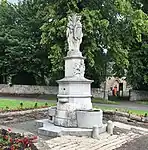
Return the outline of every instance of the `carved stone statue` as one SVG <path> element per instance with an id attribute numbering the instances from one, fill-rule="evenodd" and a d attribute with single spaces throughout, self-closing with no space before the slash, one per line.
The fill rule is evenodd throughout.
<path id="1" fill-rule="evenodd" d="M 67 27 L 67 37 L 69 49 L 69 52 L 73 52 L 75 53 L 79 52 L 81 42 L 82 42 L 83 33 L 82 32 L 82 25 L 80 21 L 81 20 L 81 16 L 76 16 L 78 15 L 74 14 L 73 15 L 68 17 L 68 22 L 69 20 Z"/>
<path id="2" fill-rule="evenodd" d="M 84 77 L 85 71 L 85 67 L 84 60 L 80 60 L 82 61 L 75 63 L 75 65 L 73 69 L 74 69 L 74 74 L 72 75 L 80 77 Z"/>

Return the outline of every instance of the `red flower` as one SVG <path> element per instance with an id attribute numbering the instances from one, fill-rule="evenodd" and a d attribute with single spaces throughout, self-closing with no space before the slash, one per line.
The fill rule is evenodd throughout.
<path id="1" fill-rule="evenodd" d="M 23 139 L 23 143 L 26 145 L 29 143 L 29 139 L 26 137 Z"/>
<path id="2" fill-rule="evenodd" d="M 12 138 L 9 139 L 10 141 L 11 144 L 13 141 L 13 139 Z"/>
<path id="3" fill-rule="evenodd" d="M 34 136 L 33 139 L 34 140 L 38 138 L 37 136 Z"/>
<path id="4" fill-rule="evenodd" d="M 11 128 L 8 128 L 8 131 L 11 132 L 12 131 Z"/>
<path id="5" fill-rule="evenodd" d="M 21 143 L 24 142 L 20 139 L 16 139 L 16 143 Z"/>
<path id="6" fill-rule="evenodd" d="M 15 150 L 15 147 L 12 145 L 10 149 L 13 150 Z"/>

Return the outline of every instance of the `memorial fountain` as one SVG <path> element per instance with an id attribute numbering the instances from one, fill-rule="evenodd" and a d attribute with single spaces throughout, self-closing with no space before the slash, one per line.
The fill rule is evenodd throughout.
<path id="1" fill-rule="evenodd" d="M 47 119 L 37 121 L 37 125 L 39 126 L 38 132 L 40 134 L 54 137 L 59 136 L 65 135 L 86 136 L 92 136 L 92 132 L 94 126 L 98 128 L 97 130 L 98 134 L 102 133 L 106 131 L 106 124 L 103 124 L 103 113 L 101 109 L 95 110 L 93 109 L 91 99 L 92 95 L 91 94 L 91 84 L 93 81 L 85 78 L 85 65 L 84 63 L 85 57 L 82 56 L 82 52 L 80 52 L 80 45 L 82 41 L 83 36 L 81 20 L 81 16 L 77 15 L 78 14 L 74 14 L 68 17 L 67 32 L 68 49 L 67 56 L 63 59 L 65 59 L 65 76 L 63 79 L 56 81 L 59 85 L 59 89 L 57 97 L 58 101 L 56 107 L 49 107 L 49 118 Z"/>

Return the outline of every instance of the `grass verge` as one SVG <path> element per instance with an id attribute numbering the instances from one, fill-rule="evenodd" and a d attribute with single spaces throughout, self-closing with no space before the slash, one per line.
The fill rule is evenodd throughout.
<path id="1" fill-rule="evenodd" d="M 95 106 L 95 108 L 105 110 L 112 110 L 117 111 L 124 112 L 137 115 L 140 116 L 138 115 L 143 115 L 143 116 L 147 113 L 148 115 L 148 111 L 140 110 L 135 110 L 123 108 L 117 108 L 106 106 Z"/>
<path id="2" fill-rule="evenodd" d="M 9 109 L 10 110 L 24 108 L 28 109 L 31 108 L 37 108 L 47 106 L 52 106 L 55 104 L 48 102 L 47 103 L 45 102 L 32 101 L 22 100 L 17 100 L 13 99 L 15 100 L 9 99 L 0 99 L 0 109 L 3 110 Z"/>
<path id="3" fill-rule="evenodd" d="M 146 105 L 148 105 L 148 100 L 143 100 L 139 101 L 136 101 L 136 103 Z"/>
<path id="4" fill-rule="evenodd" d="M 92 101 L 92 103 L 96 103 L 105 104 L 111 104 L 118 105 L 120 103 L 116 101 L 112 101 L 99 98 L 93 98 Z"/>

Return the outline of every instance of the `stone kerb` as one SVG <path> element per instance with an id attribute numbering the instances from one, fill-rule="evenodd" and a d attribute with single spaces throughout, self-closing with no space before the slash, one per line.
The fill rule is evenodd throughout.
<path id="1" fill-rule="evenodd" d="M 42 108 L 40 109 L 27 110 L 23 111 L 5 112 L 1 112 L 0 115 L 0 121 L 2 125 L 8 124 L 9 123 L 22 122 L 30 120 L 39 119 L 46 118 L 48 115 L 48 109 L 50 108 Z"/>
<path id="2" fill-rule="evenodd" d="M 35 119 L 47 118 L 49 114 L 48 115 L 49 109 L 50 108 L 40 108 L 42 109 L 27 110 L 23 111 L 7 112 L 1 112 L 0 115 L 0 120 L 1 124 L 5 124 L 11 122 L 16 122 Z M 130 123 L 130 122 L 137 123 L 141 123 L 148 126 L 148 117 L 140 116 L 123 112 L 116 111 L 110 110 L 104 110 L 103 113 L 103 117 L 108 120 L 119 121 L 119 122 Z"/>
<path id="3" fill-rule="evenodd" d="M 128 114 L 130 113 L 116 111 L 110 110 L 104 110 L 103 113 L 104 119 L 105 117 L 108 121 L 109 120 L 117 121 L 125 123 L 129 123 L 131 122 L 135 123 L 139 124 L 137 123 L 142 123 L 143 125 L 147 125 L 148 121 L 148 117 L 146 116 L 147 117 L 142 116 L 138 116 L 133 114 Z"/>

